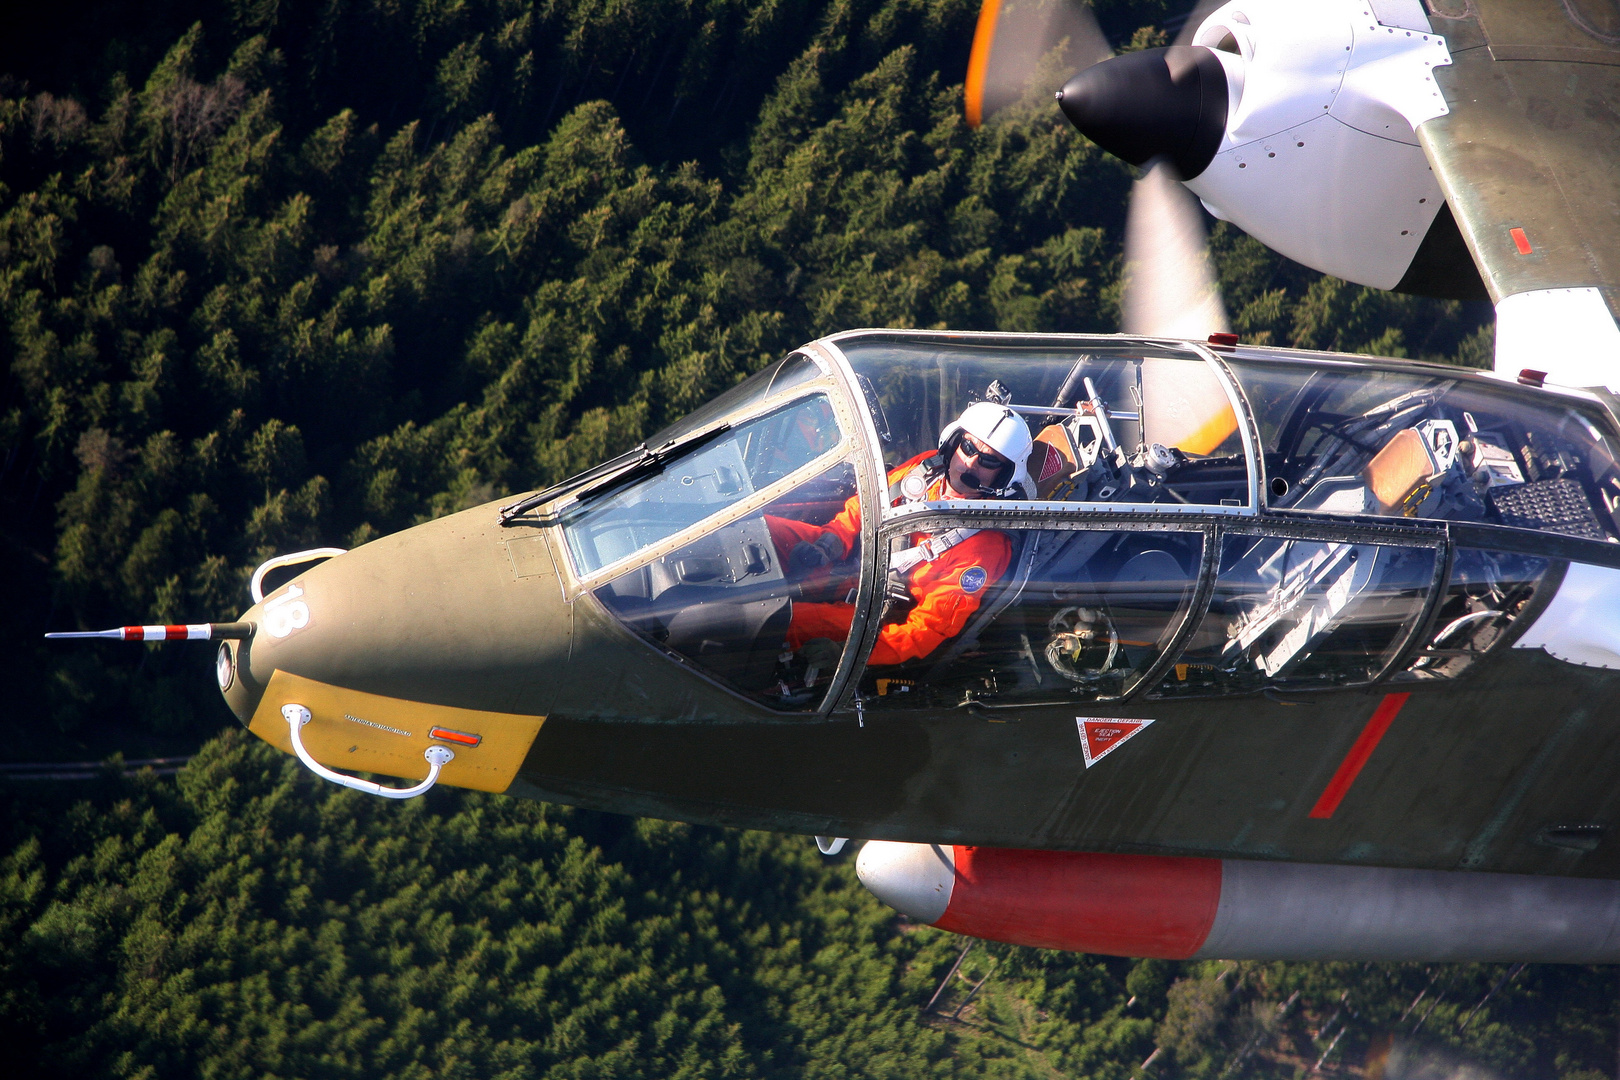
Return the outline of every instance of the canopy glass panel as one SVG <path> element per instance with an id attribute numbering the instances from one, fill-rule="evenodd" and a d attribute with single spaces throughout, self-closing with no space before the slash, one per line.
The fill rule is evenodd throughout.
<path id="1" fill-rule="evenodd" d="M 1473 670 L 1478 661 L 1510 639 L 1520 617 L 1546 600 L 1544 593 L 1553 561 L 1547 557 L 1460 547 L 1454 552 L 1446 591 L 1431 622 L 1423 647 L 1414 654 L 1404 670 L 1394 674 L 1392 682 L 1450 680 Z M 1559 577 L 1553 574 L 1553 588 Z"/>
<path id="2" fill-rule="evenodd" d="M 1249 477 L 1239 420 L 1215 367 L 1195 354 L 1111 345 L 1008 344 L 1002 339 L 864 333 L 834 341 L 851 363 L 878 437 L 884 466 L 892 470 L 923 459 L 937 449 L 942 431 L 976 400 L 1005 403 L 1022 415 L 1035 442 L 1027 469 L 1035 490 L 1024 494 L 1030 500 L 1140 507 L 1141 503 L 1171 508 L 1249 505 Z"/>
<path id="3" fill-rule="evenodd" d="M 954 705 L 977 702 L 988 706 L 1119 697 L 1130 692 L 1154 669 L 1186 620 L 1196 591 L 1205 538 L 1201 531 L 1068 530 L 1023 528 L 978 531 L 978 551 L 936 575 L 927 564 L 911 570 L 904 600 L 888 603 L 860 688 L 872 708 Z M 900 532 L 888 541 L 891 561 L 913 550 L 922 534 Z"/>
<path id="4" fill-rule="evenodd" d="M 862 556 L 859 542 L 831 552 L 819 547 L 813 559 L 799 545 L 857 504 L 855 469 L 847 460 L 803 482 L 756 512 L 728 522 L 691 543 L 616 577 L 594 591 L 597 598 L 635 633 L 655 645 L 681 657 L 743 695 L 779 711 L 804 711 L 819 705 L 832 680 L 849 635 Z M 840 627 L 818 622 L 813 634 L 798 633 L 795 611 L 807 605 L 838 605 L 847 611 Z"/>
<path id="5" fill-rule="evenodd" d="M 1280 358 L 1263 360 L 1235 357 L 1228 362 L 1249 401 L 1259 428 L 1271 507 L 1322 513 L 1438 519 L 1496 524 L 1603 541 L 1619 539 L 1620 477 L 1617 443 L 1601 413 L 1578 401 L 1486 382 L 1470 376 L 1383 370 L 1362 365 L 1332 365 Z"/>
<path id="6" fill-rule="evenodd" d="M 640 551 L 738 503 L 808 465 L 840 444 L 842 437 L 828 395 L 817 394 L 693 442 L 691 449 L 606 489 L 588 494 L 581 502 L 563 512 L 562 525 L 576 573 L 582 578 L 637 555 Z"/>
<path id="7" fill-rule="evenodd" d="M 1265 689 L 1310 689 L 1361 684 L 1374 680 L 1402 649 L 1425 612 L 1441 551 L 1432 547 L 1237 534 L 1224 537 L 1212 603 L 1188 643 L 1154 693 L 1163 696 L 1239 693 Z"/>

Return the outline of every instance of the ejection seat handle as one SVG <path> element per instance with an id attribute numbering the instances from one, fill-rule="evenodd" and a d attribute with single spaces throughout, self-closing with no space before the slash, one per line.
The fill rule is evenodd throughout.
<path id="1" fill-rule="evenodd" d="M 427 748 L 423 756 L 430 766 L 428 775 L 421 782 L 406 788 L 393 788 L 334 771 L 322 765 L 313 758 L 302 743 L 301 728 L 312 720 L 311 710 L 300 704 L 293 703 L 282 706 L 281 712 L 289 724 L 291 742 L 295 752 L 304 765 L 320 777 L 344 787 L 390 799 L 409 799 L 423 794 L 435 785 L 443 766 L 454 758 L 454 752 L 447 747 L 436 745 Z"/>

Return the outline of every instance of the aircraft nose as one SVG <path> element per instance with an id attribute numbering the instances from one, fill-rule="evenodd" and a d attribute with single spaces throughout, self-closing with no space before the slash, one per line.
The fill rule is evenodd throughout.
<path id="1" fill-rule="evenodd" d="M 233 682 L 223 688 L 230 707 L 246 724 L 276 671 L 348 690 L 457 708 L 528 715 L 545 714 L 569 678 L 573 612 L 562 591 L 544 530 L 500 527 L 492 506 L 476 508 L 391 535 L 312 567 L 273 592 L 243 616 L 258 627 L 251 640 L 236 646 Z"/>
<path id="2" fill-rule="evenodd" d="M 1195 178 L 1208 166 L 1220 144 L 1227 123 L 1228 85 L 1224 68 L 1212 50 L 1203 47 L 1171 46 L 1125 54 L 1088 67 L 1069 80 L 1056 96 L 1064 115 L 1085 135 L 1104 150 L 1138 167 L 1161 155 L 1169 158 L 1182 180 Z"/>
<path id="3" fill-rule="evenodd" d="M 951 846 L 877 841 L 868 841 L 861 850 L 856 861 L 857 875 L 862 884 L 882 902 L 914 919 L 931 924 L 943 917 L 950 901 L 955 883 L 953 850 Z"/>

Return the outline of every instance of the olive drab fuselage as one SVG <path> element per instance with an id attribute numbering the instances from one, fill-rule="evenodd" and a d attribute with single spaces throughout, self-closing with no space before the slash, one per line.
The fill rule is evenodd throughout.
<path id="1" fill-rule="evenodd" d="M 439 519 L 326 560 L 279 584 L 243 616 L 258 632 L 223 645 L 220 680 L 232 710 L 262 738 L 290 750 L 285 704 L 310 709 L 302 743 L 323 766 L 421 779 L 425 746 L 452 747 L 439 782 L 615 811 L 754 828 L 905 841 L 1599 876 L 1620 876 L 1620 859 L 1600 837 L 1615 824 L 1609 780 L 1620 763 L 1620 720 L 1614 706 L 1620 643 L 1602 615 L 1620 605 L 1620 437 L 1608 396 L 1515 386 L 1472 371 L 1369 358 L 1102 336 L 854 331 L 811 343 L 616 461 L 508 515 L 511 498 Z M 998 383 L 1035 435 L 1031 499 L 892 500 L 889 471 L 936 446 L 942 428 Z M 919 540 L 977 529 L 1007 537 L 1007 565 L 999 575 L 959 574 L 977 603 L 959 630 L 925 655 L 875 663 L 889 571 Z M 855 497 L 863 513 L 846 557 L 795 565 L 770 523 L 820 530 Z M 794 607 L 848 604 L 847 632 L 793 638 Z"/>

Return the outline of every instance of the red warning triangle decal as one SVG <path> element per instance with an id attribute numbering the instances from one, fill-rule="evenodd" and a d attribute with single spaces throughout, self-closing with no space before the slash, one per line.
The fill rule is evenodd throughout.
<path id="1" fill-rule="evenodd" d="M 1151 719 L 1129 719 L 1076 717 L 1086 768 L 1090 767 L 1155 721 Z"/>

